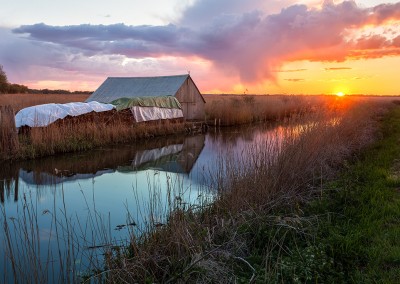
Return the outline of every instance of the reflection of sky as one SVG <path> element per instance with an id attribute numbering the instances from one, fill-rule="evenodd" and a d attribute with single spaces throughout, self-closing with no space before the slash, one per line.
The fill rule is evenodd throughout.
<path id="1" fill-rule="evenodd" d="M 21 177 L 19 181 L 19 201 L 15 203 L 10 199 L 6 199 L 4 206 L 7 217 L 20 218 L 25 195 L 28 203 L 32 202 L 37 213 L 38 224 L 40 228 L 39 234 L 45 248 L 50 236 L 51 215 L 56 213 L 59 219 L 63 217 L 63 202 L 65 205 L 67 218 L 73 225 L 78 236 L 85 236 L 88 242 L 86 246 L 100 245 L 109 242 L 102 237 L 102 229 L 96 226 L 103 224 L 107 234 L 111 233 L 112 243 L 117 244 L 128 240 L 130 230 L 139 235 L 141 227 L 147 222 L 151 224 L 166 222 L 166 214 L 171 207 L 195 205 L 200 203 L 202 199 L 212 197 L 207 187 L 210 175 L 214 176 L 220 168 L 222 159 L 234 156 L 237 163 L 242 163 L 241 158 L 249 148 L 254 147 L 266 137 L 273 137 L 273 131 L 263 128 L 245 129 L 239 130 L 228 130 L 220 134 L 211 133 L 206 136 L 205 145 L 189 173 L 175 173 L 153 169 L 137 171 L 101 170 L 99 175 L 79 175 L 59 184 L 47 185 L 34 185 L 30 183 L 33 178 L 22 179 L 32 173 L 20 171 Z M 125 225 L 135 222 L 138 226 L 124 226 L 118 229 L 118 225 Z M 46 258 L 46 250 L 42 249 L 41 257 Z M 0 254 L 4 248 L 0 241 Z M 43 214 L 47 210 L 52 213 Z M 54 239 L 52 246 L 56 244 Z M 84 259 L 79 262 L 84 263 Z"/>
<path id="2" fill-rule="evenodd" d="M 49 186 L 37 186 L 28 184 L 20 179 L 20 199 L 17 203 L 8 202 L 4 205 L 8 220 L 22 218 L 21 214 L 25 195 L 29 205 L 31 201 L 36 212 L 42 249 L 39 257 L 43 260 L 47 259 L 47 248 L 49 241 L 53 251 L 56 251 L 57 245 L 54 228 L 51 228 L 52 215 L 57 214 L 59 220 L 64 221 L 63 204 L 65 202 L 66 216 L 74 227 L 77 236 L 84 236 L 86 240 L 85 247 L 107 244 L 111 241 L 103 237 L 103 225 L 107 235 L 111 232 L 112 244 L 126 244 L 129 239 L 129 230 L 139 234 L 146 220 L 155 223 L 165 223 L 166 213 L 169 209 L 169 204 L 177 207 L 179 197 L 183 202 L 194 204 L 198 201 L 198 188 L 200 184 L 191 180 L 188 175 L 164 172 L 153 170 L 146 170 L 129 174 L 117 172 L 97 176 L 93 178 Z M 91 253 L 100 254 L 101 250 L 90 251 L 86 250 L 83 255 L 79 256 L 79 263 L 85 265 L 88 257 L 84 255 Z M 0 253 L 4 256 L 4 242 L 0 240 Z M 118 225 L 126 225 L 135 222 L 138 226 L 125 226 L 118 230 Z M 0 258 L 0 265 L 4 266 L 4 258 Z M 171 186 L 167 191 L 167 178 Z M 150 212 L 152 212 L 152 221 L 148 217 Z M 2 222 L 4 216 L 0 215 L 0 219 Z M 59 259 L 56 254 L 55 259 Z"/>

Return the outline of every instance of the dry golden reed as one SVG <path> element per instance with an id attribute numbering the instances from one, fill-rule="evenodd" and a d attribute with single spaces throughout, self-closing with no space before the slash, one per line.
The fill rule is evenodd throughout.
<path id="1" fill-rule="evenodd" d="M 280 120 L 295 114 L 307 113 L 316 111 L 317 109 L 326 108 L 333 105 L 337 105 L 339 101 L 337 97 L 329 96 L 315 96 L 293 95 L 206 95 L 206 113 L 210 124 L 216 123 L 218 125 L 236 125 L 257 122 L 276 120 Z M 340 101 L 341 105 L 345 100 Z"/>
<path id="2" fill-rule="evenodd" d="M 261 222 L 271 222 L 270 226 L 275 225 L 297 227 L 295 214 L 299 204 L 306 202 L 314 196 L 323 193 L 323 183 L 332 176 L 361 149 L 373 141 L 376 129 L 376 120 L 387 107 L 377 103 L 361 103 L 350 107 L 319 112 L 303 117 L 298 116 L 289 120 L 285 130 L 278 127 L 275 136 L 248 150 L 241 163 L 234 162 L 228 157 L 219 157 L 226 160 L 218 171 L 212 174 L 214 188 L 218 193 L 213 203 L 204 205 L 201 210 L 190 208 L 184 210 L 177 208 L 171 212 L 167 224 L 142 236 L 131 235 L 131 243 L 126 256 L 120 256 L 116 259 L 109 259 L 108 272 L 111 282 L 143 282 L 147 281 L 171 283 L 231 283 L 237 280 L 235 268 L 240 267 L 253 273 L 249 281 L 255 278 L 254 269 L 245 259 L 248 255 L 250 245 L 254 240 L 248 235 L 251 230 L 243 230 L 251 226 L 256 226 Z M 293 216 L 289 216 L 282 220 L 270 213 L 282 207 L 293 207 Z M 268 264 L 269 255 L 266 249 L 264 262 L 266 270 L 274 268 Z M 280 245 L 279 243 L 266 244 L 267 250 Z"/>

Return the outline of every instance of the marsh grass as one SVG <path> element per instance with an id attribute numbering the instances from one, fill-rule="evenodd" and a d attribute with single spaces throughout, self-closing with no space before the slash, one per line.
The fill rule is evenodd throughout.
<path id="1" fill-rule="evenodd" d="M 170 212 L 168 223 L 139 237 L 133 239 L 124 257 L 124 267 L 117 266 L 110 270 L 114 282 L 147 282 L 184 283 L 188 282 L 205 283 L 215 282 L 228 283 L 238 281 L 251 282 L 256 280 L 262 282 L 302 282 L 318 279 L 323 282 L 335 279 L 343 279 L 336 269 L 332 258 L 326 253 L 328 249 L 324 244 L 316 245 L 312 233 L 318 223 L 318 216 L 305 217 L 302 208 L 313 199 L 324 195 L 324 185 L 350 160 L 354 159 L 354 155 L 373 141 L 376 117 L 383 109 L 373 103 L 353 108 L 345 112 L 315 115 L 313 119 L 292 121 L 287 131 L 277 132 L 275 138 L 260 144 L 260 149 L 249 149 L 247 154 L 243 156 L 240 163 L 234 162 L 228 156 L 217 173 L 213 173 L 214 188 L 218 193 L 213 203 L 205 205 L 200 211 L 189 208 L 185 210 L 176 209 Z M 299 241 L 311 244 L 308 246 L 295 246 Z"/>
<path id="2" fill-rule="evenodd" d="M 105 265 L 87 277 L 87 281 L 107 281 L 111 283 L 181 283 L 194 282 L 198 283 L 267 282 L 283 283 L 328 282 L 347 279 L 345 273 L 336 266 L 335 258 L 328 252 L 331 247 L 327 243 L 317 244 L 315 236 L 321 216 L 308 216 L 304 214 L 303 207 L 312 200 L 326 196 L 325 184 L 334 177 L 338 171 L 357 158 L 357 154 L 374 140 L 376 132 L 376 122 L 389 106 L 375 102 L 366 102 L 355 105 L 328 105 L 322 112 L 314 111 L 308 115 L 294 111 L 285 128 L 277 128 L 275 134 L 236 158 L 229 157 L 229 149 L 225 149 L 227 156 L 221 156 L 219 169 L 211 173 L 211 187 L 215 194 L 213 202 L 203 202 L 196 206 L 182 205 L 172 188 L 168 196 L 170 206 L 163 205 L 159 194 L 154 193 L 145 215 L 150 216 L 147 227 L 139 233 L 131 231 L 128 244 L 105 252 Z M 165 219 L 156 218 L 159 207 L 167 214 Z"/>
<path id="3" fill-rule="evenodd" d="M 46 127 L 38 127 L 20 130 L 19 139 L 19 148 L 12 152 L 2 152 L 2 159 L 28 159 L 60 153 L 74 152 L 88 150 L 97 147 L 126 143 L 157 136 L 163 136 L 180 133 L 185 133 L 185 126 L 183 122 L 178 120 L 158 121 L 142 123 L 133 123 L 131 113 L 120 111 L 121 112 L 111 111 L 111 113 L 105 114 L 92 113 L 78 117 L 73 117 L 58 121 Z"/>
<path id="4" fill-rule="evenodd" d="M 337 97 L 329 96 L 315 96 L 293 95 L 272 96 L 260 95 L 205 95 L 206 101 L 206 116 L 210 124 L 215 124 L 224 126 L 228 126 L 260 122 L 281 120 L 296 114 L 301 114 L 313 112 L 322 108 L 324 109 L 333 107 L 336 108 L 339 103 L 342 107 L 352 99 L 338 101 Z"/>
<path id="5" fill-rule="evenodd" d="M 111 111 L 104 113 L 91 113 L 77 117 L 69 117 L 51 124 L 47 127 L 28 128 L 24 127 L 20 130 L 20 134 L 16 136 L 15 123 L 11 123 L 15 113 L 25 107 L 46 103 L 65 103 L 73 101 L 84 101 L 88 95 L 80 95 L 72 94 L 68 95 L 30 94 L 5 94 L 0 96 L 0 106 L 7 109 L 7 112 L 2 112 L 5 118 L 0 121 L 0 160 L 24 159 L 28 159 L 60 153 L 82 151 L 107 145 L 132 142 L 137 140 L 186 132 L 184 122 L 180 120 L 159 121 L 142 123 L 134 123 L 130 112 L 124 111 L 117 112 Z"/>
<path id="6" fill-rule="evenodd" d="M 156 136 L 163 136 L 173 134 L 184 133 L 187 129 L 182 121 L 164 121 L 141 123 L 133 123 L 130 113 L 125 111 L 110 111 L 103 113 L 92 113 L 76 117 L 70 117 L 55 122 L 46 127 L 39 127 L 31 128 L 23 127 L 20 131 L 19 140 L 15 136 L 15 127 L 13 128 L 7 123 L 0 124 L 0 131 L 14 132 L 13 144 L 8 138 L 7 147 L 0 148 L 0 159 L 27 159 L 60 153 L 82 151 L 101 146 L 125 143 Z M 335 97 L 323 96 L 252 96 L 248 95 L 240 96 L 208 96 L 206 98 L 206 114 L 208 123 L 221 126 L 245 124 L 276 120 L 311 113 L 321 109 L 345 109 L 352 103 L 351 99 L 339 100 Z M 15 95 L 0 95 L 0 105 L 7 104 L 16 112 L 20 109 L 27 106 L 52 102 L 61 103 L 73 101 L 80 101 L 86 99 L 86 95 L 40 95 L 19 94 Z M 3 145 L 7 135 L 2 135 L 0 139 Z"/>
<path id="7" fill-rule="evenodd" d="M 15 127 L 14 114 L 13 109 L 9 106 L 0 106 L 0 153 L 8 153 L 11 155 L 15 153 L 19 150 L 19 144 L 16 126 Z"/>

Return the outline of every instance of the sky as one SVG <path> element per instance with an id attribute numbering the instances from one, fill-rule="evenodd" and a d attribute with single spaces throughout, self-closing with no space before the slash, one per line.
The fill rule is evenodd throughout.
<path id="1" fill-rule="evenodd" d="M 26 85 L 32 88 L 42 89 L 95 90 L 107 77 L 152 76 L 176 75 L 189 73 L 202 93 L 273 94 L 334 94 L 340 92 L 356 94 L 400 95 L 398 68 L 400 64 L 400 1 L 359 0 L 355 1 L 313 0 L 296 1 L 292 0 L 123 0 L 106 1 L 100 0 L 12 0 L 0 0 L 0 62 L 10 82 Z"/>

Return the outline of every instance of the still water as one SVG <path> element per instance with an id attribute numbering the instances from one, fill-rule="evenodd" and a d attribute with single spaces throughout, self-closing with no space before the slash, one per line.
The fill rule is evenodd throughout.
<path id="1" fill-rule="evenodd" d="M 264 126 L 254 126 L 244 128 L 226 129 L 222 131 L 212 131 L 204 135 L 159 138 L 136 144 L 103 148 L 84 153 L 60 155 L 33 160 L 11 163 L 2 163 L 0 171 L 0 222 L 9 224 L 0 230 L 0 264 L 0 269 L 7 272 L 0 282 L 12 279 L 13 269 L 10 259 L 10 247 L 13 247 L 17 273 L 25 269 L 45 263 L 51 263 L 43 279 L 65 279 L 72 270 L 73 276 L 87 273 L 94 261 L 101 267 L 101 248 L 118 245 L 127 245 L 132 234 L 138 236 L 145 230 L 157 226 L 161 226 L 166 222 L 168 210 L 178 207 L 198 206 L 213 199 L 215 193 L 215 186 L 212 181 L 221 166 L 221 162 L 227 157 L 236 158 L 238 164 L 248 148 L 256 146 L 262 141 L 276 135 L 276 128 Z M 62 272 L 58 264 L 60 260 L 73 263 L 67 272 Z M 73 256 L 68 254 L 73 246 Z"/>

